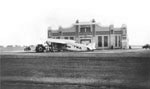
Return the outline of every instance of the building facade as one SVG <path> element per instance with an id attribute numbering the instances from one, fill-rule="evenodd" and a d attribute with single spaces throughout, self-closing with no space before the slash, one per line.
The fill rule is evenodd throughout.
<path id="1" fill-rule="evenodd" d="M 79 43 L 88 44 L 92 42 L 95 42 L 96 44 L 96 49 L 118 49 L 116 48 L 124 49 L 128 48 L 128 44 L 127 31 L 127 27 L 125 25 L 121 25 L 123 26 L 119 28 L 115 28 L 113 25 L 107 26 L 102 26 L 95 22 L 94 18 L 91 22 L 79 22 L 77 19 L 76 22 L 70 27 L 66 28 L 58 27 L 60 28 L 56 30 L 52 30 L 49 26 L 48 31 L 48 38 L 61 39 L 69 39 L 74 40 Z"/>

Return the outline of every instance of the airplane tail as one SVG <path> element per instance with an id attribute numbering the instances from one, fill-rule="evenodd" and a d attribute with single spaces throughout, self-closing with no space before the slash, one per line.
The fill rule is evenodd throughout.
<path id="1" fill-rule="evenodd" d="M 91 50 L 95 50 L 96 48 L 95 47 L 95 43 L 91 43 L 86 46 Z"/>

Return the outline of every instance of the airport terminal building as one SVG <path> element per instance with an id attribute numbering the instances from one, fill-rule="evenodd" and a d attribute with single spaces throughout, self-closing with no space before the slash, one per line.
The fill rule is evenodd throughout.
<path id="1" fill-rule="evenodd" d="M 87 44 L 93 42 L 97 43 L 96 44 L 96 49 L 124 49 L 128 48 L 128 44 L 127 31 L 127 27 L 124 25 L 122 25 L 122 27 L 117 28 L 112 25 L 107 26 L 103 26 L 99 25 L 94 19 L 92 21 L 88 22 L 79 22 L 77 19 L 76 21 L 71 27 L 65 28 L 59 27 L 59 29 L 55 30 L 54 30 L 49 27 L 48 30 L 48 38 L 61 39 L 69 39 L 74 40 L 79 43 Z"/>

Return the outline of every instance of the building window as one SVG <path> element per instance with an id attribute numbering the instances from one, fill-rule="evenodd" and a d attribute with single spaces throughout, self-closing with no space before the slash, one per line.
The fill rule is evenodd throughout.
<path id="1" fill-rule="evenodd" d="M 121 36 L 119 36 L 119 47 L 121 47 Z"/>
<path id="2" fill-rule="evenodd" d="M 90 27 L 86 27 L 86 32 L 91 32 L 91 28 Z"/>
<path id="3" fill-rule="evenodd" d="M 80 30 L 80 32 L 85 32 L 85 28 L 83 27 L 81 27 Z"/>
<path id="4" fill-rule="evenodd" d="M 74 40 L 74 37 L 70 37 L 70 40 Z"/>
<path id="5" fill-rule="evenodd" d="M 68 37 L 64 37 L 64 39 L 68 39 Z"/>
<path id="6" fill-rule="evenodd" d="M 91 32 L 91 27 L 88 25 L 81 25 L 80 30 L 80 32 Z"/>
<path id="7" fill-rule="evenodd" d="M 56 37 L 56 39 L 60 39 L 60 37 Z"/>
<path id="8" fill-rule="evenodd" d="M 124 40 L 128 39 L 126 37 L 122 37 L 123 41 Z"/>
<path id="9" fill-rule="evenodd" d="M 115 47 L 117 47 L 117 36 L 115 36 Z"/>
<path id="10" fill-rule="evenodd" d="M 102 47 L 102 36 L 98 36 L 98 47 Z"/>
<path id="11" fill-rule="evenodd" d="M 108 36 L 104 36 L 104 47 L 108 47 Z"/>

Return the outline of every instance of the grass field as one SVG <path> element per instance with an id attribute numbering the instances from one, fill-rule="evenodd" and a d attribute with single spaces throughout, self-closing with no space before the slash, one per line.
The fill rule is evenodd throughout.
<path id="1" fill-rule="evenodd" d="M 125 51 L 127 52 L 119 51 L 109 51 L 106 53 L 105 51 L 101 52 L 97 51 L 88 53 L 69 52 L 61 53 L 2 53 L 1 56 L 1 88 L 4 89 L 149 89 L 150 87 L 150 51 L 148 50 L 141 50 L 137 51 Z"/>

